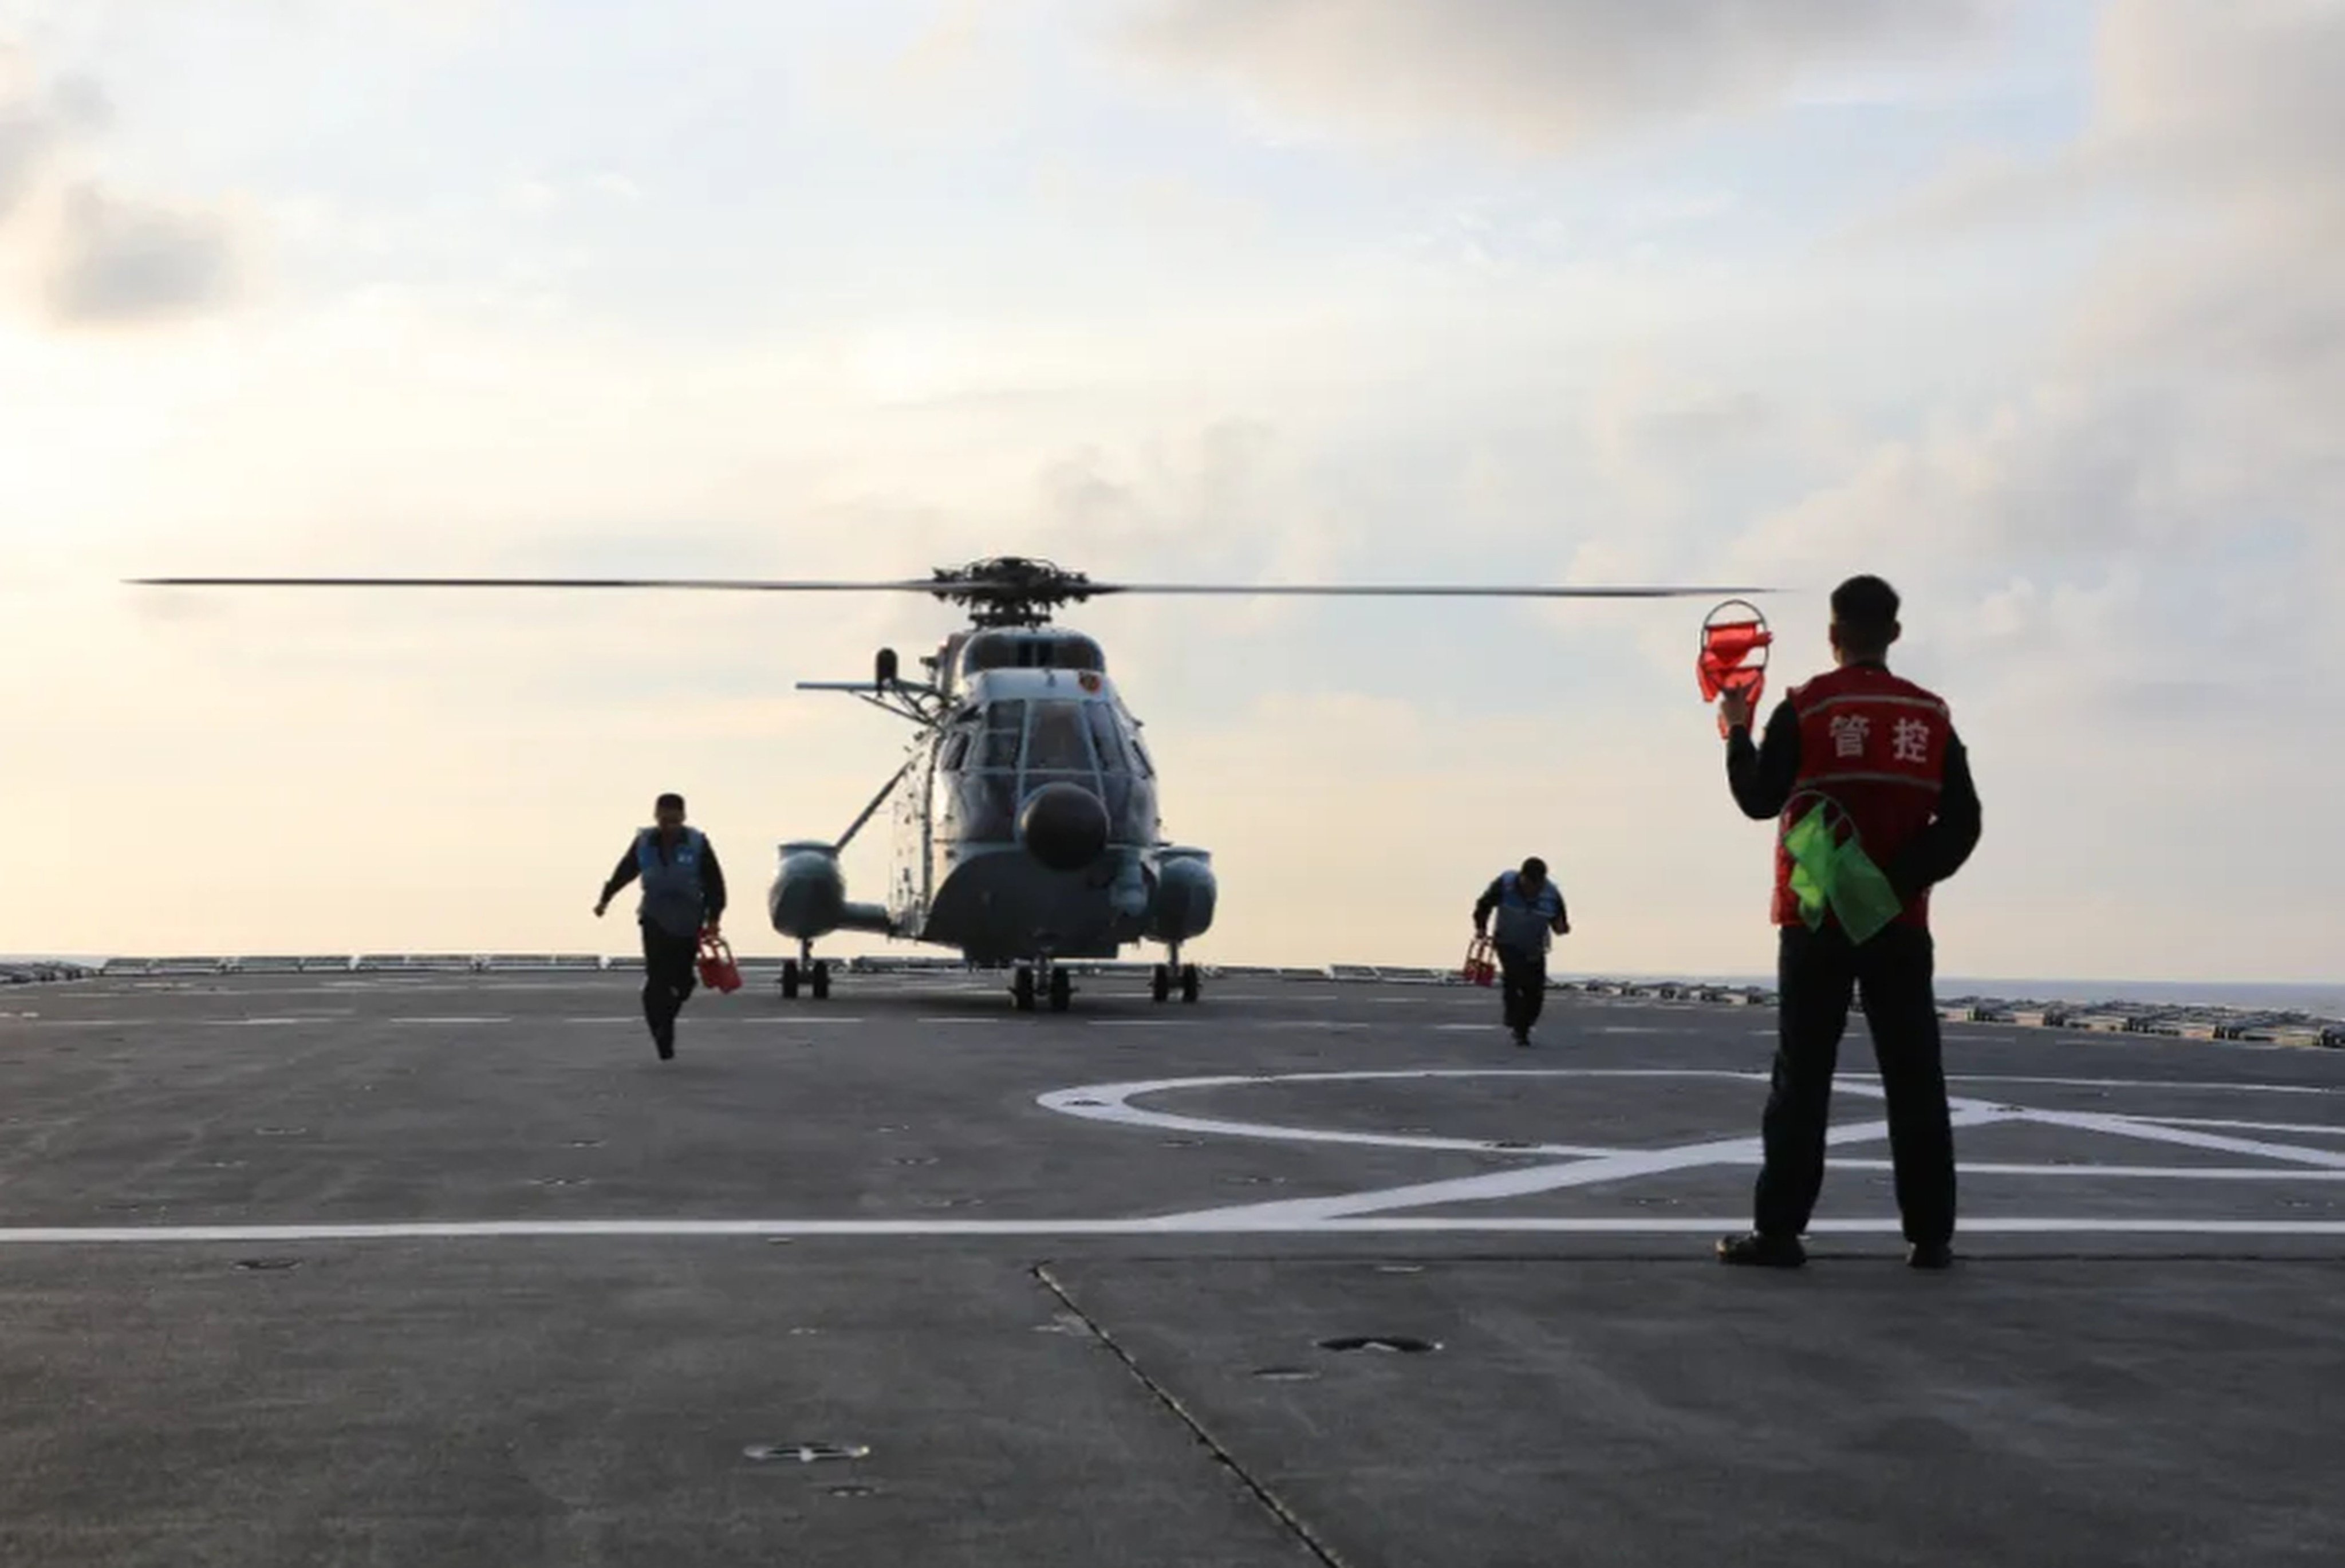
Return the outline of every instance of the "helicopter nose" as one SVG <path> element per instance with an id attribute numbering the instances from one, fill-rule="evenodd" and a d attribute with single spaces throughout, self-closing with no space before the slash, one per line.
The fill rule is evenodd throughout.
<path id="1" fill-rule="evenodd" d="M 1104 805 L 1095 794 L 1073 783 L 1055 782 L 1043 787 L 1028 799 L 1020 811 L 1018 825 L 1019 838 L 1029 852 L 1046 866 L 1059 871 L 1074 871 L 1094 861 L 1106 849 L 1110 827 Z"/>

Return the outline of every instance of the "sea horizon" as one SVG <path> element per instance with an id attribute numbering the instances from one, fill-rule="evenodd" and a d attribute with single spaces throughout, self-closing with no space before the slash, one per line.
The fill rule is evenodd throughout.
<path id="1" fill-rule="evenodd" d="M 2345 980 L 2316 981 L 2129 980 L 2052 977 L 1941 975 L 1935 982 L 1936 993 L 1943 1001 L 1972 997 L 2076 1004 L 2116 1003 L 2181 1007 L 2213 1007 L 2238 1011 L 2300 1013 L 2345 1022 Z M 1550 972 L 1558 981 L 1577 982 L 1613 980 L 1644 983 L 1683 983 L 1770 989 L 1775 984 L 1772 973 L 1709 972 L 1556 969 Z M 167 957 L 175 955 L 48 954 L 0 954 L 0 962 L 23 965 L 54 963 L 95 967 L 114 957 Z"/>

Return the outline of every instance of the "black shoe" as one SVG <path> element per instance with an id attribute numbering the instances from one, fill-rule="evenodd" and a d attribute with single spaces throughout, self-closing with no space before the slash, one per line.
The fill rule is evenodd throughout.
<path id="1" fill-rule="evenodd" d="M 1804 1247 L 1797 1237 L 1773 1237 L 1753 1232 L 1721 1239 L 1717 1245 L 1717 1255 L 1721 1262 L 1731 1265 L 1793 1268 L 1802 1266 L 1806 1260 Z"/>
<path id="2" fill-rule="evenodd" d="M 659 1057 L 663 1060 L 672 1059 L 675 1054 L 675 1025 L 671 1023 L 654 1026 L 654 1036 Z"/>
<path id="3" fill-rule="evenodd" d="M 1907 1256 L 1908 1267 L 1914 1269 L 1938 1271 L 1951 1268 L 1954 1260 L 1950 1244 L 1943 1242 L 1923 1244 L 1915 1244 L 1909 1247 Z"/>
<path id="4" fill-rule="evenodd" d="M 1531 1044 L 1528 1029 L 1525 1028 L 1518 1028 L 1513 1031 L 1513 1035 L 1516 1045 L 1520 1048 L 1527 1048 Z"/>

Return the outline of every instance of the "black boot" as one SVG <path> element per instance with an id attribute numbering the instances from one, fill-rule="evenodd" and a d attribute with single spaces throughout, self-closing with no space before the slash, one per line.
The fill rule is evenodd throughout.
<path id="1" fill-rule="evenodd" d="M 1721 1239 L 1717 1246 L 1717 1254 L 1721 1262 L 1731 1265 L 1796 1268 L 1806 1261 L 1803 1245 L 1796 1236 L 1771 1236 L 1752 1232 Z"/>

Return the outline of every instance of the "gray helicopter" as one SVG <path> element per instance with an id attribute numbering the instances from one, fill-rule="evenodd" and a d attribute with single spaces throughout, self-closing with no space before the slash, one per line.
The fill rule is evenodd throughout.
<path id="1" fill-rule="evenodd" d="M 1051 624 L 1062 606 L 1115 595 L 1590 598 L 1717 597 L 1767 590 L 1670 586 L 1253 585 L 1096 582 L 1045 561 L 1008 555 L 934 571 L 930 578 L 857 582 L 684 579 L 169 577 L 137 580 L 147 585 L 630 589 L 921 593 L 965 606 L 971 621 L 921 660 L 927 678 L 906 680 L 894 649 L 879 649 L 869 681 L 797 682 L 797 690 L 849 693 L 915 726 L 904 761 L 839 839 L 786 841 L 766 901 L 772 929 L 799 945 L 778 979 L 783 997 L 828 997 L 832 967 L 814 954 L 817 941 L 838 932 L 862 932 L 956 950 L 966 966 L 1012 971 L 1011 998 L 1019 1011 L 1069 1009 L 1074 972 L 1123 972 L 1122 947 L 1154 942 L 1167 952 L 1149 972 L 1152 1000 L 1198 1002 L 1202 977 L 1183 949 L 1212 929 L 1218 891 L 1209 850 L 1162 839 L 1158 771 L 1138 719 L 1108 676 L 1104 649 L 1095 638 Z M 895 802 L 893 860 L 884 902 L 848 901 L 839 856 L 891 799 Z"/>

